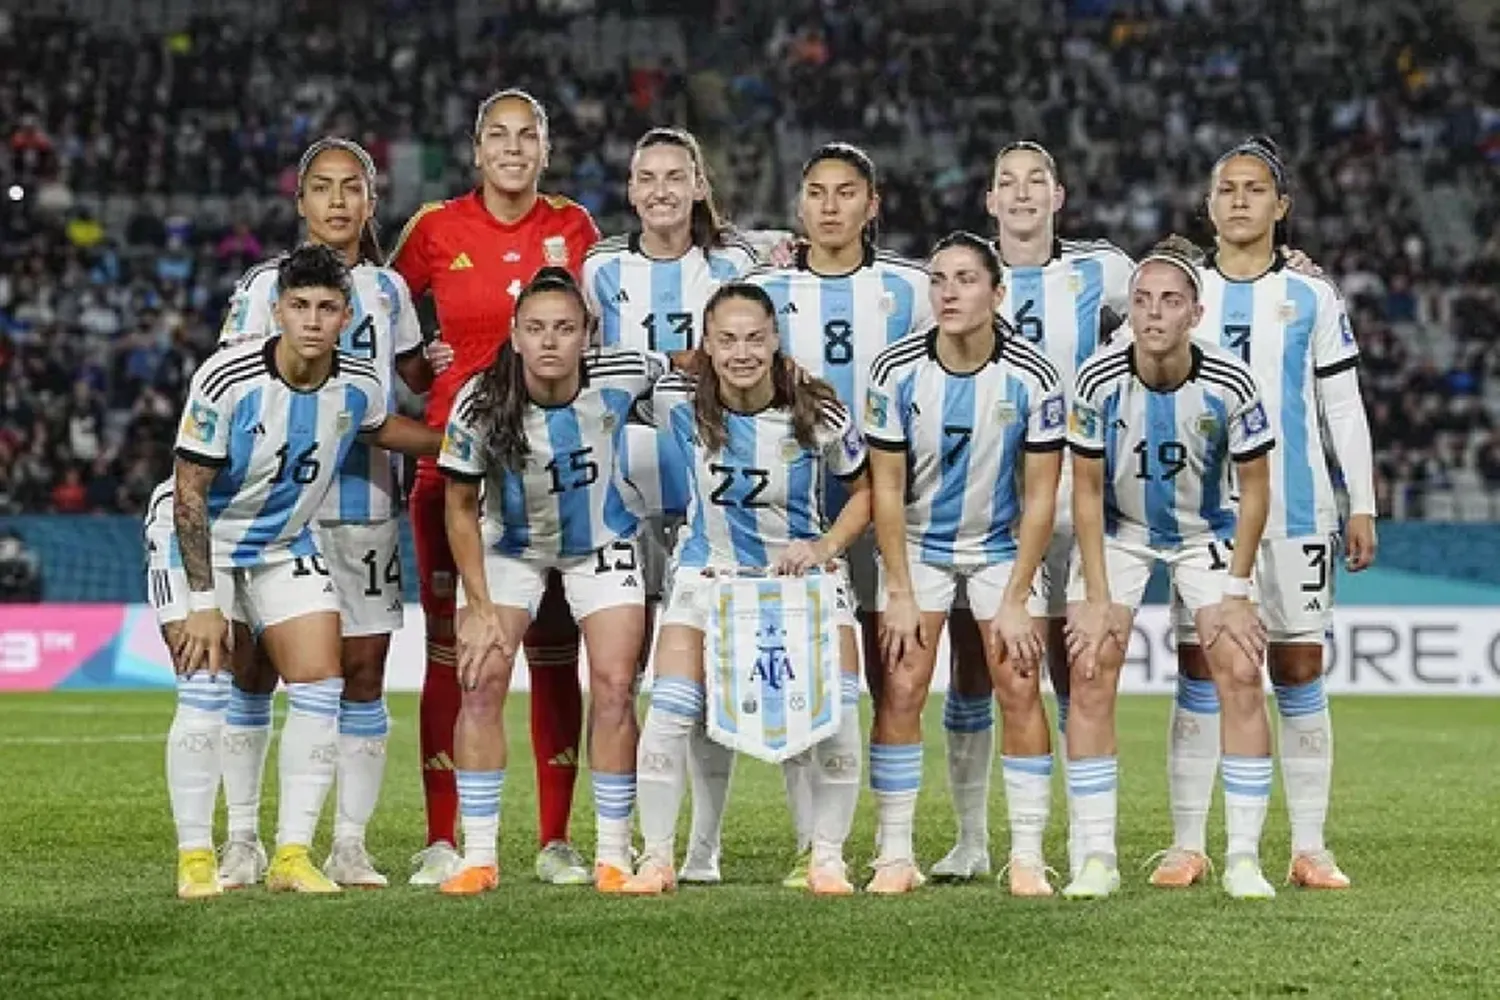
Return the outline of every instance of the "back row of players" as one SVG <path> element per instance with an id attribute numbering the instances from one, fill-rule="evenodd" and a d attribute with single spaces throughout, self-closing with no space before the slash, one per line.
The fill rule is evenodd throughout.
<path id="1" fill-rule="evenodd" d="M 1052 620 L 1044 647 L 1067 728 L 1071 895 L 1107 894 L 1119 883 L 1113 848 L 1116 780 L 1111 702 L 1126 632 L 1108 597 L 1130 606 L 1159 556 L 1173 573 L 1186 609 L 1209 614 L 1201 652 L 1185 631 L 1169 772 L 1176 842 L 1152 877 L 1160 885 L 1191 885 L 1207 871 L 1204 833 L 1222 735 L 1231 858 L 1225 881 L 1236 895 L 1268 894 L 1254 851 L 1271 783 L 1256 617 L 1236 604 L 1257 560 L 1280 717 L 1280 744 L 1294 836 L 1292 880 L 1318 888 L 1348 885 L 1322 842 L 1332 747 L 1321 677 L 1336 519 L 1324 448 L 1333 452 L 1350 487 L 1350 566 L 1361 568 L 1374 554 L 1370 444 L 1353 368 L 1355 347 L 1337 294 L 1321 279 L 1290 271 L 1276 246 L 1275 228 L 1288 212 L 1285 169 L 1271 144 L 1254 140 L 1226 153 L 1213 170 L 1209 210 L 1219 235 L 1211 268 L 1167 246 L 1139 269 L 1109 244 L 1064 244 L 1052 232 L 1063 199 L 1055 165 L 1042 148 L 1024 142 L 1001 151 L 987 203 L 1000 228 L 996 245 L 961 238 L 934 254 L 928 272 L 874 249 L 875 167 L 844 144 L 818 150 L 803 171 L 800 217 L 806 237 L 791 265 L 736 282 L 755 258 L 717 221 L 700 154 L 691 136 L 654 129 L 637 145 L 629 192 L 643 225 L 638 235 L 597 245 L 581 262 L 570 236 L 543 236 L 540 263 L 582 266 L 582 293 L 606 346 L 648 353 L 602 356 L 590 386 L 625 380 L 592 404 L 607 411 L 580 419 L 583 398 L 546 413 L 533 433 L 515 434 L 544 412 L 523 403 L 570 400 L 567 324 L 584 325 L 583 301 L 549 276 L 530 295 L 544 347 L 533 361 L 518 348 L 492 357 L 501 327 L 489 326 L 488 357 L 453 336 L 442 283 L 463 282 L 485 262 L 466 249 L 464 227 L 496 226 L 497 196 L 531 188 L 546 157 L 542 108 L 514 91 L 485 101 L 475 122 L 480 189 L 409 225 L 395 262 L 437 296 L 445 338 L 458 356 L 447 374 L 460 380 L 485 369 L 461 411 L 443 464 L 450 475 L 445 538 L 457 554 L 477 541 L 476 494 L 463 478 L 489 472 L 492 558 L 577 559 L 594 572 L 564 574 L 573 615 L 614 644 L 590 651 L 599 860 L 592 875 L 568 858 L 539 872 L 554 880 L 656 892 L 674 883 L 670 832 L 680 794 L 678 737 L 690 741 L 694 831 L 681 877 L 716 881 L 728 754 L 701 736 L 701 610 L 676 589 L 662 622 L 650 714 L 641 740 L 642 871 L 631 874 L 625 828 L 634 795 L 633 631 L 615 620 L 606 630 L 589 626 L 637 603 L 623 589 L 637 558 L 625 525 L 634 518 L 606 498 L 607 465 L 550 435 L 624 433 L 623 399 L 642 395 L 663 351 L 681 364 L 700 346 L 715 365 L 699 383 L 663 379 L 652 408 L 669 437 L 716 454 L 694 478 L 682 558 L 750 565 L 820 562 L 845 547 L 872 516 L 885 556 L 881 592 L 859 594 L 869 681 L 877 701 L 870 779 L 880 806 L 879 891 L 906 891 L 921 882 L 911 850 L 911 820 L 920 773 L 919 715 L 937 646 L 933 640 L 961 590 L 979 618 L 959 609 L 949 620 L 956 674 L 944 710 L 959 842 L 931 873 L 971 879 L 989 870 L 987 807 L 995 699 L 1006 721 L 1002 757 L 1011 829 L 1010 888 L 1025 895 L 1051 892 L 1040 851 L 1050 797 L 1051 742 L 1021 611 L 1034 568 L 1041 600 L 1031 610 Z M 298 322 L 316 326 L 317 303 L 285 294 L 294 260 L 247 275 L 225 339 L 271 336 L 275 348 L 239 347 L 209 361 L 195 379 L 181 432 L 178 493 L 190 482 L 195 503 L 154 502 L 147 532 L 160 555 L 151 573 L 179 666 L 188 674 L 169 746 L 169 776 L 180 833 L 179 890 L 193 896 L 259 879 L 263 856 L 254 833 L 274 674 L 254 670 L 258 648 L 289 684 L 277 860 L 269 882 L 284 889 L 384 883 L 363 849 L 363 824 L 374 810 L 388 726 L 379 687 L 389 633 L 400 626 L 389 456 L 352 440 L 360 426 L 373 427 L 394 370 L 414 389 L 426 388 L 433 366 L 421 346 L 402 276 L 369 245 L 375 170 L 352 142 L 324 141 L 302 163 L 298 204 L 314 241 L 356 266 L 339 347 L 370 360 L 380 391 L 358 392 L 344 380 L 368 374 L 341 354 L 312 394 L 319 401 L 339 383 L 343 402 L 309 403 L 310 386 L 282 365 Z M 459 672 L 471 679 L 449 759 L 456 764 L 467 858 L 434 836 L 420 879 L 471 892 L 493 884 L 504 746 L 495 687 L 507 673 L 520 618 L 471 612 Z M 843 891 L 842 832 L 851 792 L 835 789 L 852 749 L 824 747 L 818 761 L 789 768 L 799 868 L 788 879 L 823 891 Z M 1063 625 L 1074 547 L 1067 503 L 1053 529 L 1064 386 L 1070 386 L 1079 503 L 1097 495 L 1101 516 L 1079 525 L 1083 565 L 1070 678 Z M 237 643 L 236 686 L 189 672 L 218 647 L 201 538 L 238 583 L 237 610 L 261 641 Z M 539 609 L 546 575 L 485 571 L 465 550 L 461 594 L 526 617 Z M 820 512 L 791 499 L 792 440 L 853 480 Z M 340 794 L 326 879 L 306 855 L 320 805 L 337 769 Z M 215 877 L 208 821 L 222 770 L 231 822 L 224 867 Z M 388 421 L 385 444 L 431 454 L 436 436 Z M 778 349 L 832 388 L 776 383 Z M 1173 326 L 1202 306 L 1204 344 L 1176 349 Z M 1136 335 L 1087 362 L 1136 303 Z M 866 491 L 850 411 L 874 446 Z M 521 306 L 529 281 L 473 291 Z M 1255 498 L 1269 484 L 1264 545 L 1256 545 Z M 320 546 L 302 529 L 335 477 L 321 512 Z M 1266 474 L 1223 479 L 1229 455 Z M 1249 360 L 1264 390 L 1264 410 L 1241 366 Z M 781 421 L 762 441 L 757 421 Z"/>

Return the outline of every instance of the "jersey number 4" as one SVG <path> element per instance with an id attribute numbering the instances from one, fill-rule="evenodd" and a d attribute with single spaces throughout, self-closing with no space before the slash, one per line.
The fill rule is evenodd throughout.
<path id="1" fill-rule="evenodd" d="M 721 478 L 710 496 L 711 503 L 720 506 L 738 506 L 742 508 L 763 508 L 768 506 L 767 502 L 760 499 L 760 495 L 770 486 L 770 470 L 751 467 L 737 467 L 711 463 L 709 472 Z M 743 489 L 740 497 L 731 497 L 730 493 L 735 489 L 736 483 L 748 484 L 748 489 Z"/>

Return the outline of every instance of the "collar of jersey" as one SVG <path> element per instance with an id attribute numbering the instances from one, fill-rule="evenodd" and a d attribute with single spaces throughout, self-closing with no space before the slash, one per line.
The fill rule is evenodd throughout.
<path id="1" fill-rule="evenodd" d="M 330 369 L 324 381 L 313 387 L 304 389 L 292 385 L 282 376 L 275 362 L 275 349 L 282 336 L 278 335 L 267 339 L 262 350 L 262 356 L 266 367 L 270 375 L 276 380 L 287 386 L 290 391 L 309 394 L 320 391 L 328 382 L 339 374 L 339 352 L 336 348 L 333 352 Z"/>
<path id="2" fill-rule="evenodd" d="M 1260 274 L 1249 278 L 1231 278 L 1222 274 L 1218 269 L 1215 250 L 1211 249 L 1205 255 L 1204 268 L 1218 272 L 1227 281 L 1246 284 L 1254 282 L 1267 275 L 1281 271 L 1286 265 L 1286 260 L 1281 248 L 1273 249 L 1273 258 L 1269 267 Z"/>
<path id="3" fill-rule="evenodd" d="M 532 207 L 524 214 L 513 222 L 504 222 L 493 215 L 485 206 L 481 187 L 476 187 L 471 192 L 469 197 L 470 209 L 492 226 L 505 231 L 512 231 L 526 225 L 538 212 L 544 201 L 544 196 L 538 191 Z"/>
<path id="4" fill-rule="evenodd" d="M 630 252 L 652 262 L 672 263 L 682 261 L 697 248 L 696 244 L 690 243 L 689 247 L 680 255 L 676 257 L 659 257 L 651 255 L 642 248 L 641 241 L 641 233 L 637 231 L 628 235 L 627 242 L 627 247 Z"/>
<path id="5" fill-rule="evenodd" d="M 809 263 L 810 249 L 810 244 L 799 242 L 795 252 L 795 266 L 797 270 L 805 271 L 821 278 L 833 279 L 850 277 L 862 269 L 872 266 L 875 259 L 875 248 L 866 246 L 863 256 L 859 265 L 848 272 L 829 274 L 814 270 Z"/>
<path id="6" fill-rule="evenodd" d="M 1187 376 L 1180 384 L 1164 389 L 1157 389 L 1146 384 L 1140 378 L 1136 363 L 1135 342 L 1131 341 L 1126 349 L 1127 361 L 1129 372 L 1135 378 L 1149 391 L 1164 395 L 1168 395 L 1177 391 L 1189 382 L 1196 380 L 1200 375 L 1203 357 L 1203 352 L 1197 344 L 1190 343 L 1191 365 Z"/>
<path id="7" fill-rule="evenodd" d="M 935 324 L 927 334 L 926 343 L 928 357 L 942 368 L 948 375 L 959 378 L 969 377 L 984 369 L 983 364 L 971 372 L 956 372 L 947 368 L 940 358 L 937 349 L 937 342 L 939 335 L 939 329 Z M 993 363 L 999 361 L 1007 334 L 1007 326 L 998 316 L 994 328 L 995 337 L 992 353 L 986 363 Z"/>
<path id="8" fill-rule="evenodd" d="M 1016 267 L 1045 267 L 1063 258 L 1064 250 L 1061 239 L 1055 236 L 1052 242 L 1051 255 L 1039 265 L 1012 265 L 1005 261 L 1000 251 L 1000 242 L 998 237 L 992 242 L 996 255 L 1000 257 L 1001 262 L 1004 267 L 1012 269 Z"/>

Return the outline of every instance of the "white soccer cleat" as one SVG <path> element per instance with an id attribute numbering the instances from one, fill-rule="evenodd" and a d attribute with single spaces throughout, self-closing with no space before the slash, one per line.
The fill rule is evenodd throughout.
<path id="1" fill-rule="evenodd" d="M 1077 874 L 1066 888 L 1062 890 L 1063 897 L 1069 899 L 1103 899 L 1113 894 L 1119 889 L 1121 882 L 1120 875 L 1115 860 L 1105 855 L 1093 854 L 1086 857 Z"/>
<path id="2" fill-rule="evenodd" d="M 990 874 L 993 868 L 988 850 L 960 843 L 954 846 L 947 855 L 932 866 L 929 871 L 929 877 L 935 882 L 968 882 Z"/>
<path id="3" fill-rule="evenodd" d="M 1233 856 L 1226 859 L 1222 885 L 1228 895 L 1236 899 L 1270 899 L 1276 896 L 1274 888 L 1263 876 L 1258 861 L 1254 856 L 1242 854 Z"/>
<path id="4" fill-rule="evenodd" d="M 428 846 L 413 856 L 411 863 L 416 870 L 409 880 L 409 884 L 421 886 L 439 886 L 457 873 L 463 866 L 462 856 L 447 841 L 440 841 Z"/>
<path id="5" fill-rule="evenodd" d="M 267 873 L 269 864 L 266 851 L 259 840 L 229 840 L 220 847 L 219 880 L 223 889 L 230 890 L 243 888 L 260 883 Z"/>
<path id="6" fill-rule="evenodd" d="M 389 885 L 386 876 L 376 870 L 363 842 L 352 838 L 335 842 L 323 867 L 324 874 L 337 884 L 350 888 L 384 888 Z"/>
<path id="7" fill-rule="evenodd" d="M 678 875 L 678 881 L 685 884 L 718 884 L 722 881 L 719 856 L 717 849 L 707 842 L 693 839 Z"/>
<path id="8" fill-rule="evenodd" d="M 536 877 L 544 883 L 554 885 L 592 885 L 594 881 L 591 867 L 573 845 L 564 841 L 556 840 L 545 845 L 539 853 L 534 866 Z"/>

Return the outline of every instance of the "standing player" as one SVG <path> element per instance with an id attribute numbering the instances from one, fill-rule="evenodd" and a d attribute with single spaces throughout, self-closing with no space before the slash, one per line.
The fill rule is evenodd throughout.
<path id="1" fill-rule="evenodd" d="M 309 245 L 293 252 L 279 264 L 276 314 L 281 336 L 221 350 L 194 374 L 178 437 L 172 514 L 181 581 L 166 572 L 155 581 L 159 619 L 182 623 L 175 636 L 168 635 L 175 666 L 188 682 L 168 746 L 168 776 L 180 832 L 179 895 L 200 896 L 220 891 L 207 836 L 211 826 L 226 698 L 201 692 L 191 678 L 205 668 L 212 686 L 229 640 L 226 610 L 239 622 L 261 628 L 259 640 L 288 688 L 290 710 L 281 740 L 278 845 L 266 879 L 270 889 L 336 893 L 338 886 L 313 867 L 307 853 L 324 799 L 335 777 L 337 719 L 342 690 L 339 601 L 309 525 L 358 434 L 369 434 L 377 445 L 417 454 L 435 454 L 440 436 L 386 410 L 387 389 L 370 362 L 339 354 L 334 345 L 352 315 L 350 275 L 330 248 Z M 240 627 L 237 642 L 249 643 L 248 631 Z"/>
<path id="2" fill-rule="evenodd" d="M 651 407 L 657 426 L 669 429 L 690 483 L 688 529 L 678 547 L 670 604 L 663 617 L 651 703 L 640 741 L 640 821 L 645 849 L 640 871 L 623 889 L 630 894 L 659 894 L 675 888 L 674 840 L 690 734 L 704 725 L 704 640 L 711 589 L 704 584 L 713 571 L 749 568 L 796 574 L 836 561 L 870 518 L 865 448 L 848 412 L 825 381 L 795 377 L 780 350 L 774 305 L 762 288 L 737 282 L 716 290 L 705 309 L 699 378 L 669 377 L 660 382 Z M 839 621 L 843 709 L 838 732 L 813 748 L 813 860 L 805 886 L 816 894 L 852 894 L 842 855 L 858 799 L 860 741 L 856 645 L 846 597 Z M 831 524 L 824 514 L 819 484 L 827 475 L 843 479 L 851 492 L 850 500 Z"/>
<path id="3" fill-rule="evenodd" d="M 396 476 L 391 454 L 362 442 L 354 442 L 319 511 L 318 540 L 341 604 L 343 697 L 340 708 L 337 808 L 333 846 L 324 871 L 341 885 L 384 887 L 387 879 L 373 867 L 364 844 L 364 830 L 377 803 L 384 771 L 389 718 L 383 697 L 385 667 L 391 636 L 403 623 Z M 348 139 L 324 138 L 310 145 L 298 164 L 297 206 L 310 242 L 333 248 L 351 271 L 351 319 L 339 337 L 339 351 L 371 362 L 389 394 L 397 374 L 413 392 L 424 393 L 431 385 L 433 370 L 422 351 L 420 326 L 404 280 L 386 266 L 374 228 L 376 177 L 374 163 L 364 149 Z M 237 684 L 231 692 L 224 769 L 226 796 L 232 804 L 248 806 L 248 815 L 233 817 L 221 870 L 221 881 L 232 887 L 257 882 L 263 858 L 256 829 L 270 718 L 268 691 L 275 687 L 274 670 L 265 683 Z M 276 335 L 277 272 L 274 260 L 253 268 L 237 286 L 221 337 L 223 346 Z"/>
<path id="4" fill-rule="evenodd" d="M 1331 724 L 1323 683 L 1324 631 L 1331 619 L 1337 508 L 1324 451 L 1332 451 L 1348 483 L 1350 514 L 1345 528 L 1347 569 L 1358 572 L 1372 563 L 1376 550 L 1372 443 L 1357 376 L 1358 350 L 1341 297 L 1329 281 L 1290 270 L 1276 244 L 1290 208 L 1287 169 L 1271 140 L 1255 137 L 1233 148 L 1216 163 L 1207 206 L 1217 234 L 1215 256 L 1204 280 L 1205 316 L 1197 335 L 1237 353 L 1256 373 L 1280 446 L 1271 459 L 1273 504 L 1255 565 L 1270 639 L 1269 669 L 1279 713 L 1279 752 L 1291 826 L 1292 854 L 1288 881 L 1307 888 L 1342 889 L 1350 884 L 1323 840 L 1333 770 Z M 1151 877 L 1153 884 L 1168 887 L 1190 886 L 1206 874 L 1205 832 L 1218 748 L 1219 711 L 1196 637 L 1179 615 L 1179 672 L 1168 759 L 1175 842 Z"/>
<path id="5" fill-rule="evenodd" d="M 628 414 L 663 369 L 658 355 L 623 348 L 587 353 L 589 332 L 583 296 L 566 270 L 547 267 L 517 298 L 515 330 L 490 366 L 461 390 L 447 428 L 440 465 L 448 480 L 446 528 L 462 582 L 464 607 L 459 632 L 459 675 L 464 691 L 457 733 L 458 782 L 464 837 L 464 866 L 440 886 L 443 894 L 472 896 L 498 884 L 497 846 L 506 753 L 503 708 L 516 651 L 540 604 L 550 575 L 559 572 L 587 643 L 590 677 L 589 750 L 597 812 L 598 848 L 593 882 L 600 891 L 618 892 L 631 873 L 628 820 L 635 799 L 636 721 L 631 693 L 645 633 L 644 595 L 634 539 L 637 523 L 620 496 L 616 472 Z M 480 516 L 479 483 L 486 486 L 485 510 Z"/>
<path id="6" fill-rule="evenodd" d="M 1102 898 L 1119 889 L 1116 841 L 1118 769 L 1115 715 L 1116 690 L 1134 616 L 1155 563 L 1166 563 L 1175 586 L 1208 641 L 1204 651 L 1227 716 L 1223 737 L 1228 849 L 1223 886 L 1235 898 L 1267 898 L 1275 894 L 1260 872 L 1257 854 L 1271 783 L 1270 738 L 1259 674 L 1265 634 L 1250 596 L 1250 574 L 1270 502 L 1269 460 L 1275 438 L 1249 369 L 1229 351 L 1191 341 L 1191 331 L 1203 314 L 1196 249 L 1174 237 L 1155 246 L 1132 276 L 1129 320 L 1135 337 L 1097 354 L 1078 370 L 1068 436 L 1075 463 L 1073 505 L 1081 561 L 1070 586 L 1070 634 L 1072 716 L 1067 731 L 1067 777 L 1083 860 L 1063 894 L 1070 898 Z M 1237 511 L 1224 486 L 1231 462 L 1243 489 Z"/>
<path id="7" fill-rule="evenodd" d="M 911 840 L 922 767 L 921 717 L 936 659 L 936 641 L 962 581 L 986 641 L 986 657 L 1003 715 L 1005 751 L 1038 776 L 1050 775 L 1051 759 L 1038 675 L 1042 652 L 1028 606 L 1032 580 L 1050 539 L 1065 430 L 1065 400 L 1056 370 L 1039 351 L 994 314 L 1004 293 L 998 257 L 990 244 L 970 233 L 956 233 L 939 242 L 928 266 L 936 328 L 903 340 L 880 353 L 872 369 L 865 412 L 884 599 L 880 626 L 888 674 L 877 701 L 870 756 L 880 835 L 880 851 L 870 892 L 906 893 L 922 884 Z M 1016 896 L 1051 895 L 1042 854 L 1043 827 L 1013 825 L 1009 887 Z M 1051 792 L 1044 780 L 1029 793 L 1043 801 Z M 1023 815 L 1045 814 L 1045 806 L 1029 800 Z"/>
<path id="8" fill-rule="evenodd" d="M 577 276 L 587 250 L 598 240 L 598 231 L 585 209 L 564 197 L 539 195 L 536 182 L 548 159 L 548 120 L 542 105 L 522 90 L 503 90 L 486 98 L 477 111 L 473 140 L 474 163 L 481 176 L 478 188 L 465 196 L 424 207 L 406 226 L 392 260 L 416 298 L 432 292 L 443 339 L 455 352 L 453 366 L 435 379 L 425 412 L 429 427 L 444 428 L 456 392 L 472 375 L 488 366 L 511 329 L 515 299 L 542 266 L 562 266 Z M 454 731 L 461 704 L 454 667 L 454 569 L 443 523 L 444 484 L 434 462 L 419 463 L 410 501 L 428 643 L 428 657 L 421 703 L 421 745 L 429 847 L 417 857 L 416 884 L 438 884 L 456 871 L 460 860 L 454 849 L 458 796 L 453 766 Z M 577 768 L 582 709 L 577 660 L 578 631 L 565 605 L 560 579 L 554 575 L 527 638 L 526 654 L 532 680 L 531 733 L 537 769 L 541 851 L 536 863 L 537 877 L 552 884 L 587 884 L 593 879 L 583 859 L 568 841 L 568 823 Z"/>

